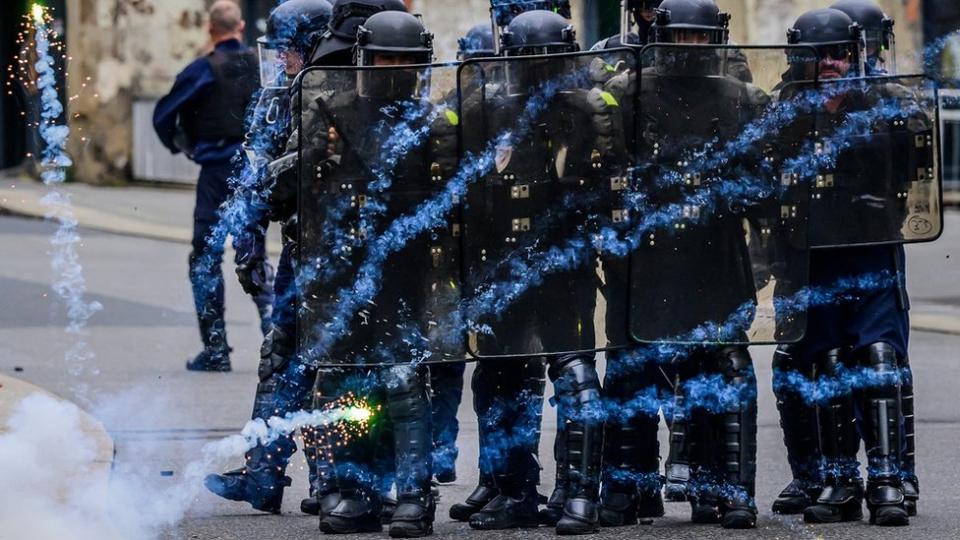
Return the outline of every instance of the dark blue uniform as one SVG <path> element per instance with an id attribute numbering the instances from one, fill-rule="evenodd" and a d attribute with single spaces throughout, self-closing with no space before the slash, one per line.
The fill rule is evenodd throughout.
<path id="1" fill-rule="evenodd" d="M 173 152 L 187 151 L 190 158 L 202 167 L 198 181 L 190 264 L 190 276 L 200 328 L 205 350 L 228 351 L 224 319 L 224 282 L 221 268 L 225 231 L 217 231 L 219 220 L 218 208 L 234 194 L 229 181 L 237 166 L 243 137 L 244 119 L 249 101 L 257 84 L 256 60 L 248 48 L 234 38 L 216 44 L 214 52 L 191 63 L 178 75 L 171 91 L 159 101 L 154 114 L 154 126 L 163 144 Z M 237 264 L 264 265 L 263 275 L 271 275 L 266 259 L 264 233 L 266 229 L 266 220 L 251 224 L 242 235 L 233 230 Z M 269 283 L 252 296 L 261 318 L 263 332 L 268 330 L 273 296 L 272 287 Z M 177 138 L 183 133 L 190 141 L 185 144 Z"/>

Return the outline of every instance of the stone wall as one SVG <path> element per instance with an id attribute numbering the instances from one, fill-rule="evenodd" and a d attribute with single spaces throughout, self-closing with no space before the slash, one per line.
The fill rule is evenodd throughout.
<path id="1" fill-rule="evenodd" d="M 68 53 L 72 58 L 69 71 L 69 94 L 77 97 L 70 102 L 74 135 L 71 141 L 71 151 L 76 163 L 74 178 L 88 183 L 112 183 L 126 181 L 130 176 L 132 149 L 132 103 L 137 98 L 158 98 L 168 90 L 177 72 L 206 48 L 205 11 L 211 0 L 68 0 Z M 733 14 L 732 38 L 740 43 L 783 43 L 786 29 L 802 11 L 827 4 L 824 0 L 718 0 L 722 8 Z M 413 11 L 422 13 L 427 25 L 436 35 L 437 59 L 454 60 L 458 39 L 474 24 L 489 21 L 489 0 L 409 0 Z M 915 53 L 920 47 L 919 0 L 880 0 L 888 13 L 896 18 L 901 71 L 916 69 Z M 575 21 L 581 26 L 583 7 L 589 1 L 618 2 L 614 0 L 573 0 Z"/>
<path id="2" fill-rule="evenodd" d="M 207 2 L 203 0 L 68 0 L 68 53 L 72 58 L 69 70 L 69 94 L 77 96 L 70 104 L 73 134 L 70 149 L 75 161 L 74 177 L 81 181 L 98 184 L 119 182 L 129 179 L 132 151 L 132 103 L 135 98 L 161 96 L 168 90 L 177 72 L 200 53 L 206 44 L 205 17 Z"/>
<path id="3" fill-rule="evenodd" d="M 422 14 L 426 25 L 435 35 L 436 58 L 440 61 L 451 61 L 456 59 L 457 40 L 467 32 L 474 25 L 480 23 L 490 24 L 489 0 L 412 0 L 412 12 Z M 582 0 L 572 0 L 574 22 L 580 27 Z"/>

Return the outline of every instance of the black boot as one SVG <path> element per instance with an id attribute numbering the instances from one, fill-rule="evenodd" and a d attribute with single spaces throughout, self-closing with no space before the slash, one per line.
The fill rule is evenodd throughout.
<path id="1" fill-rule="evenodd" d="M 481 472 L 480 477 L 480 481 L 476 487 L 463 503 L 457 503 L 452 505 L 449 512 L 451 519 L 458 521 L 465 522 L 469 521 L 471 516 L 484 508 L 499 493 L 494 484 L 493 477 L 488 473 Z"/>
<path id="2" fill-rule="evenodd" d="M 777 349 L 773 362 L 774 376 L 773 386 L 785 445 L 793 479 L 781 492 L 773 504 L 772 511 L 777 514 L 786 515 L 802 514 L 803 510 L 814 503 L 819 496 L 821 488 L 819 465 L 821 460 L 816 417 L 816 407 L 807 403 L 800 394 L 788 385 L 788 375 L 800 376 L 813 381 L 813 363 L 797 357 L 791 347 L 785 346 Z"/>
<path id="3" fill-rule="evenodd" d="M 406 494 L 398 497 L 396 509 L 392 513 L 389 530 L 389 535 L 394 538 L 415 538 L 427 536 L 433 533 L 433 524 L 435 516 L 436 505 L 433 496 L 428 491 L 426 495 Z"/>
<path id="4" fill-rule="evenodd" d="M 803 514 L 805 523 L 835 523 L 862 520 L 863 516 L 862 506 L 864 495 L 863 483 L 861 479 L 839 478 L 830 476 L 826 479 L 825 484 L 820 496 L 813 505 L 804 510 Z"/>
<path id="5" fill-rule="evenodd" d="M 654 518 L 664 515 L 663 500 L 661 496 L 662 478 L 659 473 L 659 444 L 657 440 L 658 418 L 641 414 L 639 417 L 631 418 L 619 423 L 608 422 L 605 430 L 604 453 L 604 478 L 601 493 L 600 524 L 604 527 L 616 527 L 636 524 L 640 518 Z"/>
<path id="6" fill-rule="evenodd" d="M 230 372 L 232 369 L 230 359 L 231 348 L 205 348 L 193 358 L 186 362 L 186 370 L 191 371 L 220 372 Z"/>
<path id="7" fill-rule="evenodd" d="M 558 415 L 564 419 L 564 430 L 566 455 L 564 461 L 567 468 L 567 496 L 561 517 L 556 526 L 557 535 L 578 535 L 599 532 L 599 494 L 604 428 L 603 423 L 592 419 L 591 409 L 600 402 L 601 387 L 593 359 L 588 357 L 566 357 L 552 362 L 550 369 L 551 379 L 555 381 L 555 390 L 558 397 Z"/>
<path id="8" fill-rule="evenodd" d="M 284 488 L 291 485 L 291 479 L 283 474 L 290 456 L 296 449 L 292 442 L 286 439 L 282 439 L 269 447 L 258 446 L 246 454 L 246 465 L 242 468 L 219 475 L 208 475 L 204 480 L 205 487 L 216 495 L 231 500 L 248 502 L 256 510 L 273 513 L 280 513 Z"/>
<path id="9" fill-rule="evenodd" d="M 888 383 L 867 388 L 863 394 L 862 408 L 864 425 L 862 431 L 868 458 L 868 468 L 869 474 L 866 492 L 866 500 L 870 515 L 870 523 L 883 526 L 902 526 L 910 524 L 901 476 L 901 460 L 903 453 L 901 442 L 902 415 L 901 411 L 900 376 L 895 352 L 892 346 L 885 343 L 876 343 L 868 349 L 867 362 L 878 376 Z"/>
<path id="10" fill-rule="evenodd" d="M 395 447 L 397 498 L 397 505 L 391 517 L 389 531 L 390 536 L 396 538 L 416 538 L 432 534 L 436 508 L 431 483 L 433 476 L 432 464 L 433 453 L 432 411 L 429 389 L 429 373 L 425 367 L 398 366 L 388 369 L 385 375 L 388 401 L 387 409 L 392 422 Z"/>
<path id="11" fill-rule="evenodd" d="M 538 504 L 538 496 L 535 483 L 529 482 L 529 477 L 523 478 L 505 475 L 496 477 L 499 494 L 495 497 L 482 509 L 471 516 L 469 522 L 471 528 L 479 530 L 500 530 L 522 528 L 535 528 L 539 527 Z"/>
<path id="12" fill-rule="evenodd" d="M 818 481 L 814 484 L 810 484 L 803 480 L 793 479 L 780 493 L 773 504 L 772 511 L 777 514 L 786 515 L 797 515 L 802 514 L 805 509 L 813 504 L 820 495 L 822 488 L 822 484 Z"/>
<path id="13" fill-rule="evenodd" d="M 554 456 L 556 464 L 556 472 L 554 489 L 546 503 L 546 507 L 539 511 L 540 523 L 547 526 L 556 526 L 562 516 L 564 503 L 567 497 L 568 469 L 566 462 L 566 438 L 563 424 L 558 417 L 558 424 L 554 447 Z"/>
<path id="14" fill-rule="evenodd" d="M 856 458 L 861 439 L 856 428 L 854 397 L 850 393 L 837 396 L 817 406 L 819 433 L 819 442 L 824 460 L 825 474 L 824 487 L 815 504 L 804 510 L 804 520 L 809 523 L 835 523 L 847 521 L 857 521 L 862 519 L 863 484 L 859 477 L 859 464 Z M 846 349 L 836 349 L 827 352 L 818 362 L 817 368 L 826 381 L 839 375 L 843 368 L 847 353 Z"/>
<path id="15" fill-rule="evenodd" d="M 374 490 L 362 488 L 358 489 L 342 488 L 340 493 L 341 499 L 337 505 L 330 512 L 323 515 L 320 521 L 320 530 L 327 534 L 354 534 L 368 532 L 382 532 L 380 517 L 382 501 L 379 494 Z"/>
<path id="16" fill-rule="evenodd" d="M 721 523 L 720 503 L 718 498 L 713 490 L 697 489 L 691 489 L 686 492 L 686 497 L 690 504 L 691 508 L 691 522 L 698 524 L 717 524 Z"/>
<path id="17" fill-rule="evenodd" d="M 753 372 L 752 361 L 747 350 L 740 347 L 726 348 L 720 352 L 720 369 L 725 381 L 733 387 L 742 389 L 742 395 L 751 396 L 734 405 L 729 411 L 720 415 L 723 444 L 719 445 L 719 461 L 726 488 L 722 492 L 719 508 L 722 518 L 721 525 L 726 529 L 751 529 L 756 527 L 757 509 L 754 501 L 756 476 L 757 430 L 756 380 Z"/>

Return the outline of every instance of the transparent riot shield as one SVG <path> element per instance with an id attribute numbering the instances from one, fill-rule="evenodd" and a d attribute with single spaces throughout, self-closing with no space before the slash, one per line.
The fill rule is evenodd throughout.
<path id="1" fill-rule="evenodd" d="M 882 244 L 925 242 L 937 239 L 942 231 L 942 177 L 940 163 L 939 100 L 936 82 L 922 75 L 906 75 L 859 79 L 825 80 L 818 85 L 822 98 L 816 121 L 814 142 L 819 156 L 808 180 L 812 186 L 810 243 L 813 248 Z"/>
<path id="2" fill-rule="evenodd" d="M 644 343 L 727 344 L 754 344 L 799 341 L 806 329 L 805 309 L 796 298 L 808 281 L 807 220 L 809 195 L 800 183 L 781 175 L 782 165 L 802 154 L 813 122 L 814 105 L 799 106 L 776 99 L 785 88 L 798 82 L 789 60 L 797 54 L 816 55 L 813 49 L 658 44 L 643 48 L 638 97 L 638 155 L 631 202 L 633 250 L 630 267 L 630 331 L 633 338 Z"/>
<path id="3" fill-rule="evenodd" d="M 622 200 L 627 180 L 630 135 L 633 130 L 633 91 L 613 92 L 608 84 L 613 76 L 636 77 L 637 51 L 624 49 L 595 53 L 479 59 L 463 63 L 459 73 L 462 167 L 473 172 L 463 211 L 462 261 L 464 288 L 464 316 L 471 331 L 470 352 L 479 357 L 498 357 L 586 353 L 626 345 L 626 260 L 619 276 L 602 267 L 603 233 L 623 227 L 626 216 Z M 606 299 L 612 297 L 625 306 L 617 313 L 608 312 Z"/>
<path id="4" fill-rule="evenodd" d="M 465 359 L 462 324 L 458 321 L 459 275 L 456 192 L 451 186 L 457 172 L 456 66 L 406 66 L 358 68 L 310 68 L 301 75 L 295 99 L 299 107 L 299 218 L 298 275 L 300 300 L 298 312 L 299 352 L 303 360 L 314 365 L 385 365 L 410 362 L 433 363 Z"/>

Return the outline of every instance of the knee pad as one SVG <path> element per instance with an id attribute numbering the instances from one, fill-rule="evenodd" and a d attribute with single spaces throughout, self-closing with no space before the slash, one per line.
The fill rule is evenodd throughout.
<path id="1" fill-rule="evenodd" d="M 554 381 L 558 397 L 573 397 L 580 403 L 597 400 L 600 396 L 601 386 L 593 359 L 581 356 L 571 356 L 562 358 L 551 363 L 550 372 L 550 378 Z"/>
<path id="2" fill-rule="evenodd" d="M 421 367 L 403 366 L 387 368 L 384 378 L 388 403 L 388 412 L 391 418 L 395 421 L 402 419 L 421 416 L 430 413 L 430 399 L 428 391 L 428 377 L 427 370 Z"/>

